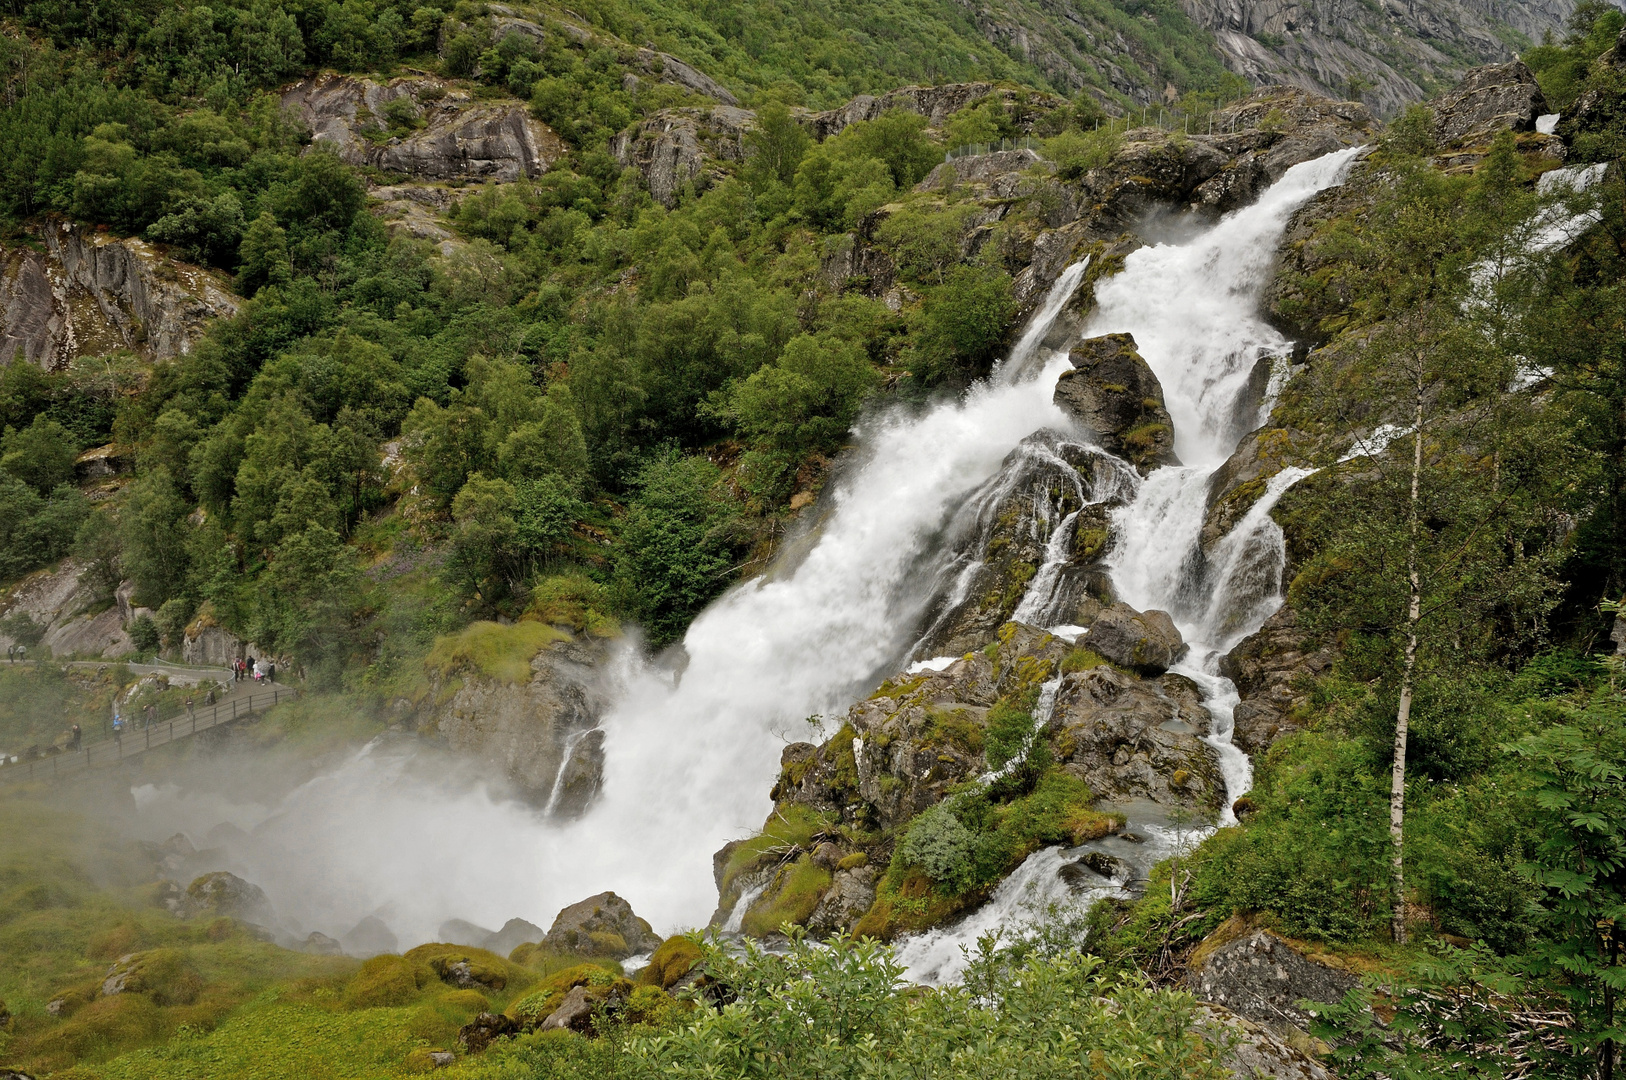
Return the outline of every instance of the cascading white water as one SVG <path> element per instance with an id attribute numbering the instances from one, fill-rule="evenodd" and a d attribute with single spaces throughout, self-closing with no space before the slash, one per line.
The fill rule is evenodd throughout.
<path id="1" fill-rule="evenodd" d="M 1015 446 L 1039 429 L 1069 427 L 1050 397 L 1067 357 L 1039 349 L 1085 270 L 1069 267 L 1006 364 L 962 399 L 917 413 L 895 411 L 872 417 L 857 432 L 862 454 L 831 487 L 822 530 L 799 561 L 729 592 L 697 619 L 683 642 L 688 661 L 677 675 L 657 667 L 636 672 L 603 722 L 606 761 L 602 794 L 583 819 L 554 823 L 470 787 L 413 771 L 401 754 L 372 748 L 255 815 L 266 858 L 247 869 L 281 911 L 298 911 L 306 927 L 338 935 L 363 915 L 380 914 L 407 944 L 431 939 L 440 920 L 454 916 L 496 925 L 515 915 L 546 924 L 561 906 L 603 889 L 615 889 L 662 932 L 703 924 L 715 898 L 710 855 L 726 841 L 756 831 L 768 812 L 782 734 L 810 715 L 840 710 L 903 659 L 925 613 L 945 584 L 941 537 Z M 1129 257 L 1124 273 L 1097 286 L 1101 306 L 1090 331 L 1131 330 L 1163 383 L 1186 467 L 1154 473 L 1121 516 L 1115 567 L 1121 593 L 1135 606 L 1173 608 L 1189 576 L 1161 564 L 1166 554 L 1183 568 L 1191 551 L 1149 542 L 1195 535 L 1201 521 L 1206 472 L 1225 457 L 1226 416 L 1258 356 L 1284 344 L 1253 316 L 1257 292 L 1286 216 L 1312 192 L 1335 181 L 1349 152 L 1295 168 L 1254 207 L 1232 216 L 1189 245 L 1146 249 Z M 1194 600 L 1175 614 L 1188 638 L 1209 647 L 1203 606 Z M 1210 680 L 1212 711 L 1223 694 Z M 1220 595 L 1211 584 L 1192 596 Z"/>
<path id="2" fill-rule="evenodd" d="M 1098 308 L 1085 327 L 1084 336 L 1129 331 L 1161 383 L 1183 465 L 1153 472 L 1115 516 L 1116 538 L 1109 560 L 1116 590 L 1133 608 L 1168 610 L 1191 648 L 1177 671 L 1199 684 L 1212 720 L 1206 739 L 1214 749 L 1227 787 L 1226 821 L 1235 821 L 1228 805 L 1251 785 L 1250 759 L 1231 744 L 1236 688 L 1218 673 L 1218 658 L 1238 640 L 1255 630 L 1279 606 L 1284 538 L 1268 514 L 1285 489 L 1308 472 L 1293 468 L 1279 473 L 1232 531 L 1205 553 L 1200 542 L 1211 476 L 1233 450 L 1235 409 L 1259 360 L 1284 353 L 1290 344 L 1258 317 L 1258 303 L 1281 234 L 1291 213 L 1315 192 L 1338 182 L 1357 151 L 1352 149 L 1294 167 L 1253 206 L 1239 211 L 1189 243 L 1140 249 L 1129 256 L 1122 273 L 1096 285 Z M 987 931 L 1042 916 L 1048 902 L 1089 903 L 1116 890 L 1105 887 L 1072 894 L 1056 875 L 1065 860 L 1060 849 L 1050 847 L 1031 855 L 996 892 L 990 903 L 955 925 L 928 932 L 900 944 L 898 954 L 913 981 L 935 984 L 959 978 L 968 949 Z M 1025 596 L 1020 610 L 1033 610 Z"/>
<path id="3" fill-rule="evenodd" d="M 1185 465 L 1157 470 L 1115 518 L 1117 538 L 1109 560 L 1118 594 L 1134 608 L 1168 610 L 1191 648 L 1177 670 L 1203 685 L 1213 723 L 1208 738 L 1220 758 L 1230 803 L 1252 783 L 1247 757 L 1230 745 L 1235 689 L 1217 674 L 1219 657 L 1279 607 L 1283 560 L 1282 535 L 1268 511 L 1304 470 L 1281 471 L 1230 533 L 1205 551 L 1201 539 L 1212 475 L 1234 449 L 1231 418 L 1259 360 L 1283 355 L 1291 344 L 1259 316 L 1258 305 L 1281 233 L 1292 213 L 1316 192 L 1339 182 L 1359 149 L 1347 149 L 1294 167 L 1255 204 L 1237 212 L 1189 243 L 1144 248 L 1129 255 L 1122 273 L 1097 285 L 1098 307 L 1085 333 L 1131 332 L 1160 382 L 1175 426 L 1176 451 Z"/>

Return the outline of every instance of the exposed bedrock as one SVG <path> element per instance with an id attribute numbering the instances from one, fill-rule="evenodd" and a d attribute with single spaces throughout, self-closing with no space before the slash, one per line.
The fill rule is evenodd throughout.
<path id="1" fill-rule="evenodd" d="M 422 180 L 478 179 L 508 182 L 541 174 L 568 151 L 566 146 L 550 128 L 530 116 L 527 106 L 519 102 L 478 104 L 466 90 L 449 89 L 441 80 L 425 76 L 410 76 L 379 83 L 363 78 L 326 73 L 301 81 L 283 91 L 282 102 L 297 112 L 313 132 L 313 143 L 331 146 L 347 164 L 372 167 Z M 402 112 L 414 126 L 391 135 L 385 125 L 386 106 Z"/>
<path id="2" fill-rule="evenodd" d="M 1039 628 L 1012 622 L 998 628 L 987 648 L 969 653 L 940 671 L 898 675 L 849 710 L 839 731 L 821 744 L 799 743 L 786 747 L 773 795 L 776 805 L 763 836 L 733 842 L 717 853 L 715 868 L 721 901 L 714 922 L 725 923 L 739 903 L 750 903 L 743 926 L 752 931 L 751 912 L 789 916 L 822 932 L 852 928 L 874 901 L 876 879 L 890 857 L 890 836 L 964 784 L 986 774 L 990 712 L 1003 701 L 1030 700 L 1041 684 L 1059 678 L 1049 719 L 1040 732 L 1057 767 L 1085 781 L 1097 800 L 1152 799 L 1167 805 L 1212 812 L 1223 803 L 1225 787 L 1212 750 L 1203 740 L 1212 722 L 1196 686 L 1178 674 L 1144 675 L 1114 664 Z M 786 828 L 816 819 L 829 825 L 802 834 Z"/>
<path id="3" fill-rule="evenodd" d="M 222 275 L 168 258 L 160 247 L 135 238 L 117 238 L 88 226 L 52 219 L 39 226 L 39 247 L 21 245 L 0 249 L 0 365 L 21 359 L 50 370 L 62 368 L 76 358 L 128 350 L 151 359 L 167 359 L 190 352 L 211 318 L 234 315 L 242 300 L 231 293 Z"/>
<path id="4" fill-rule="evenodd" d="M 509 682 L 477 671 L 459 670 L 431 683 L 423 723 L 434 728 L 450 748 L 492 768 L 510 781 L 516 794 L 539 809 L 546 808 L 561 816 L 576 816 L 586 809 L 602 784 L 603 734 L 596 727 L 609 695 L 604 672 L 611 644 L 585 635 L 572 636 L 561 630 L 560 638 L 542 647 L 530 661 L 530 676 L 525 682 Z"/>

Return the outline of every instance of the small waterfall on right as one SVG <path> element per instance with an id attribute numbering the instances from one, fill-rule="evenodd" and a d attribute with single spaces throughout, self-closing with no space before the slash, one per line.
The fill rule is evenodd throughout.
<path id="1" fill-rule="evenodd" d="M 1294 167 L 1254 205 L 1238 212 L 1188 244 L 1147 247 L 1129 255 L 1123 273 L 1097 284 L 1098 307 L 1084 333 L 1130 332 L 1159 380 L 1175 427 L 1175 449 L 1184 465 L 1161 469 L 1146 478 L 1136 497 L 1115 513 L 1116 540 L 1108 559 L 1117 593 L 1134 608 L 1168 610 L 1190 648 L 1177 670 L 1202 685 L 1213 720 L 1208 740 L 1219 756 L 1230 804 L 1252 785 L 1248 757 L 1230 744 L 1236 691 L 1217 671 L 1220 657 L 1280 607 L 1285 556 L 1281 531 L 1268 514 L 1280 497 L 1306 470 L 1290 469 L 1277 473 L 1231 532 L 1204 545 L 1203 531 L 1213 475 L 1235 448 L 1235 418 L 1255 368 L 1287 353 L 1291 343 L 1259 317 L 1258 306 L 1283 228 L 1293 211 L 1315 192 L 1338 182 L 1359 150 L 1350 148 Z M 1221 822 L 1235 821 L 1228 804 Z"/>

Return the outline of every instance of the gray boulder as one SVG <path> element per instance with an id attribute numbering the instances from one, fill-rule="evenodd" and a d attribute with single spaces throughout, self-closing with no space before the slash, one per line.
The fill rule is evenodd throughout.
<path id="1" fill-rule="evenodd" d="M 437 931 L 437 940 L 443 943 L 473 947 L 485 947 L 483 943 L 494 936 L 494 932 L 462 919 L 451 919 L 442 923 Z"/>
<path id="2" fill-rule="evenodd" d="M 1161 465 L 1179 464 L 1173 452 L 1174 431 L 1158 379 L 1138 352 L 1131 334 L 1111 334 L 1082 341 L 1068 355 L 1073 369 L 1063 372 L 1055 391 L 1054 403 L 1096 437 L 1104 449 L 1135 464 L 1143 474 Z"/>
<path id="3" fill-rule="evenodd" d="M 507 956 L 520 945 L 532 942 L 541 942 L 545 936 L 545 931 L 535 924 L 523 919 L 515 918 L 507 921 L 501 930 L 491 934 L 478 943 L 479 947 L 502 956 Z"/>
<path id="4" fill-rule="evenodd" d="M 1281 1034 L 1302 1034 L 1311 1019 L 1298 1004 L 1303 1001 L 1335 1003 L 1360 981 L 1353 974 L 1311 959 L 1280 938 L 1264 929 L 1225 941 L 1226 925 L 1215 933 L 1224 942 L 1209 950 L 1200 944 L 1185 978 L 1186 987 L 1201 1000 L 1221 1006 Z"/>
<path id="5" fill-rule="evenodd" d="M 570 990 L 559 1007 L 544 1020 L 540 1027 L 540 1031 L 563 1030 L 585 1031 L 591 1025 L 593 1006 L 585 986 L 576 986 Z"/>
<path id="6" fill-rule="evenodd" d="M 189 885 L 186 891 L 197 915 L 234 918 L 248 922 L 265 922 L 271 917 L 271 908 L 265 893 L 257 886 L 229 872 L 217 871 L 200 876 Z"/>
<path id="7" fill-rule="evenodd" d="M 810 933 L 817 938 L 823 938 L 838 932 L 848 931 L 874 904 L 879 868 L 861 866 L 835 872 L 832 884 L 809 917 L 807 924 Z"/>
<path id="8" fill-rule="evenodd" d="M 1140 613 L 1122 601 L 1110 606 L 1096 618 L 1082 642 L 1087 648 L 1113 663 L 1146 674 L 1162 674 L 1178 660 L 1185 648 L 1181 634 L 1168 613 L 1156 609 Z"/>
<path id="9" fill-rule="evenodd" d="M 320 932 L 314 931 L 305 938 L 300 947 L 300 951 L 320 955 L 340 955 L 343 951 L 343 946 L 338 940 Z"/>
<path id="10" fill-rule="evenodd" d="M 1534 130 L 1536 118 L 1551 111 L 1532 71 L 1520 59 L 1508 63 L 1481 67 L 1471 70 L 1452 91 L 1438 100 L 1434 106 L 1434 133 L 1436 141 L 1442 146 L 1487 142 L 1500 131 L 1528 132 Z"/>
<path id="11" fill-rule="evenodd" d="M 1051 722 L 1055 758 L 1070 773 L 1085 781 L 1098 798 L 1112 800 L 1149 799 L 1165 806 L 1180 806 L 1199 811 L 1217 811 L 1224 803 L 1225 785 L 1212 748 L 1202 740 L 1212 721 L 1195 684 L 1180 675 L 1168 674 L 1156 679 L 1143 678 L 1104 665 L 1067 675 L 1058 690 Z M 1087 868 L 1109 878 L 1122 868 L 1096 859 Z"/>
<path id="12" fill-rule="evenodd" d="M 472 1021 L 459 1030 L 458 1040 L 468 1054 L 476 1054 L 484 1051 L 490 1044 L 498 1039 L 519 1034 L 521 1029 L 519 1025 L 514 1019 L 499 1013 L 481 1013 Z"/>
<path id="13" fill-rule="evenodd" d="M 1309 1040 L 1295 1036 L 1289 1042 L 1268 1029 L 1228 1010 L 1210 1005 L 1199 1007 L 1194 1028 L 1215 1045 L 1229 1045 L 1230 1049 L 1219 1061 L 1238 1080 L 1336 1080 L 1335 1074 L 1300 1047 L 1308 1045 Z"/>
<path id="14" fill-rule="evenodd" d="M 561 910 L 544 940 L 547 946 L 558 951 L 621 958 L 651 951 L 659 946 L 661 940 L 646 921 L 636 915 L 628 902 L 609 891 L 586 898 Z"/>
<path id="15" fill-rule="evenodd" d="M 368 915 L 340 939 L 343 952 L 347 955 L 364 959 L 383 954 L 399 952 L 399 941 L 393 932 L 379 917 Z"/>

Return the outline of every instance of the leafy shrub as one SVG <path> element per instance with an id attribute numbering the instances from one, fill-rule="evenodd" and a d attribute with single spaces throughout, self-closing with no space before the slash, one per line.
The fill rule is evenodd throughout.
<path id="1" fill-rule="evenodd" d="M 973 872 L 973 859 L 977 846 L 977 838 L 959 819 L 946 801 L 935 805 L 914 818 L 897 849 L 897 857 L 906 864 L 920 867 L 936 882 L 951 892 L 962 892 L 970 885 Z"/>
<path id="2" fill-rule="evenodd" d="M 1044 156 L 1057 164 L 1057 176 L 1064 180 L 1074 180 L 1089 171 L 1109 164 L 1122 144 L 1121 136 L 1110 129 L 1089 132 L 1067 131 L 1044 141 Z"/>

